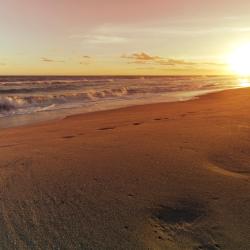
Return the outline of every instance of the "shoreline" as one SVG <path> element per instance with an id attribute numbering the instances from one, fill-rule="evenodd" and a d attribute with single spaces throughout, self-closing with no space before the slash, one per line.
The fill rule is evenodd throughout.
<path id="1" fill-rule="evenodd" d="M 102 112 L 106 112 L 123 109 L 136 107 L 141 106 L 154 105 L 161 104 L 178 103 L 187 102 L 202 98 L 204 96 L 225 91 L 233 90 L 238 88 L 234 88 L 230 89 L 224 89 L 212 90 L 208 90 L 208 92 L 195 95 L 186 100 L 172 101 L 168 101 L 156 102 L 141 104 L 133 104 L 125 106 L 120 107 L 101 110 L 99 110 L 83 112 L 79 111 L 83 108 L 77 107 L 79 108 L 69 108 L 47 111 L 43 111 L 30 114 L 19 114 L 11 116 L 1 117 L 0 118 L 0 124 L 2 119 L 6 119 L 9 120 L 2 123 L 7 123 L 12 120 L 17 121 L 16 123 L 20 123 L 20 124 L 15 125 L 15 121 L 13 125 L 0 125 L 0 129 L 8 129 L 22 127 L 42 124 L 59 120 L 63 120 L 72 116 L 85 115 L 89 114 Z M 53 118 L 48 118 L 52 113 Z M 47 118 L 41 118 L 44 114 Z M 21 121 L 23 117 L 24 122 L 19 122 Z M 37 118 L 32 119 L 32 116 Z M 72 114 L 67 114 L 67 113 L 71 113 Z M 38 121 L 35 120 L 37 119 Z"/>

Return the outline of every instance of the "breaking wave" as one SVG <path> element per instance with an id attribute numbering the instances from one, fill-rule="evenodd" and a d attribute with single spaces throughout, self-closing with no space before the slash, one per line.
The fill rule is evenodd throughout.
<path id="1" fill-rule="evenodd" d="M 204 76 L 196 77 L 181 76 L 177 77 L 0 77 L 0 116 L 6 116 L 18 114 L 32 113 L 40 111 L 62 109 L 76 107 L 84 107 L 84 105 L 104 105 L 104 103 L 114 103 L 122 100 L 125 104 L 136 103 L 137 100 L 142 100 L 146 103 L 151 101 L 162 95 L 166 99 L 162 99 L 168 101 L 168 94 L 174 97 L 173 93 L 182 94 L 188 93 L 194 91 L 207 91 L 219 89 L 223 89 L 235 87 L 236 79 L 228 77 L 208 77 Z"/>

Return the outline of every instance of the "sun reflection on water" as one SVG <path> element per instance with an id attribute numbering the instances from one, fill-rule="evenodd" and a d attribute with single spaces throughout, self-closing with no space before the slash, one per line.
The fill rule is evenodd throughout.
<path id="1" fill-rule="evenodd" d="M 250 87 L 250 80 L 248 79 L 240 79 L 239 82 L 239 87 L 244 88 Z"/>

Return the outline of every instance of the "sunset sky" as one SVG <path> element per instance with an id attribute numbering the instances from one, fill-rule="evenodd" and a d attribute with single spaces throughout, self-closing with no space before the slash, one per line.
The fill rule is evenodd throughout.
<path id="1" fill-rule="evenodd" d="M 1 18 L 0 27 L 0 74 L 43 74 L 75 74 L 80 75 L 111 74 L 143 74 L 150 75 L 159 74 L 163 75 L 174 74 L 227 74 L 231 72 L 227 64 L 227 57 L 237 47 L 250 41 L 250 0 L 212 0 L 208 1 L 194 0 L 174 0 L 76 0 L 0 0 L 0 14 Z"/>

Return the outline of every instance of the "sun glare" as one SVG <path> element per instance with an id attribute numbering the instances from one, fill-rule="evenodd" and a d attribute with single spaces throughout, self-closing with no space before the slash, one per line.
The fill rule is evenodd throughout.
<path id="1" fill-rule="evenodd" d="M 229 64 L 232 71 L 240 75 L 247 76 L 245 75 L 250 75 L 250 43 L 248 44 L 246 44 L 236 49 L 229 57 Z"/>
<path id="2" fill-rule="evenodd" d="M 246 87 L 250 87 L 250 81 L 247 79 L 240 79 L 239 87 L 246 88 Z"/>

